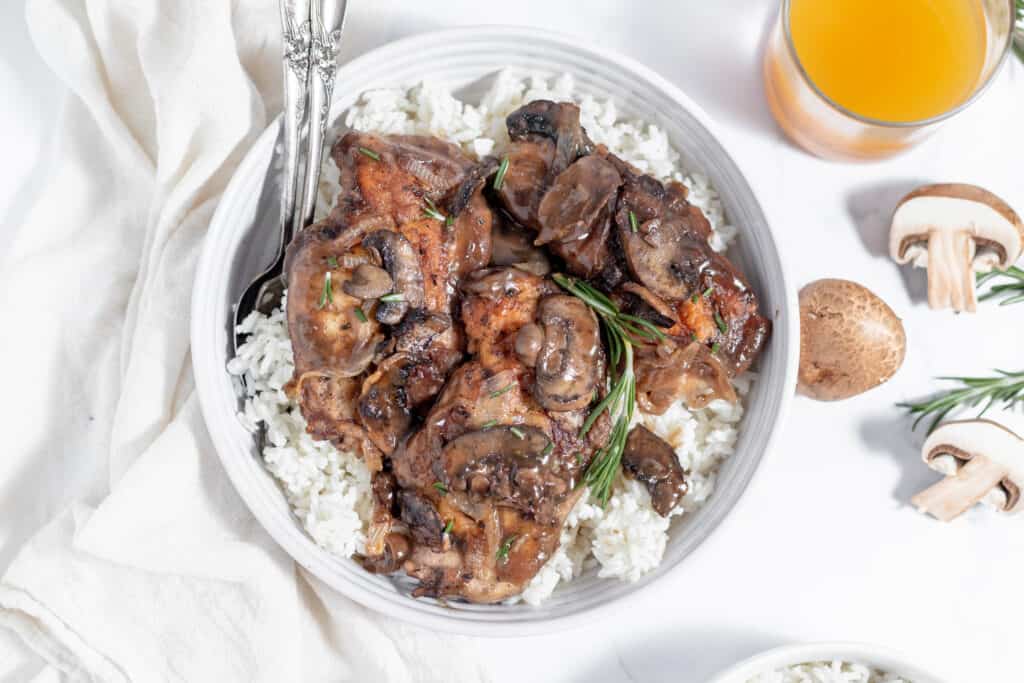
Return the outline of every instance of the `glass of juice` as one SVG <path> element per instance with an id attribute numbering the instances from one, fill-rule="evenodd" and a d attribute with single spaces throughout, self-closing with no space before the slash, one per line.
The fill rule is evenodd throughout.
<path id="1" fill-rule="evenodd" d="M 913 145 L 980 96 L 1008 54 L 1013 36 L 1014 0 L 783 0 L 779 16 L 768 42 L 764 63 L 767 99 L 779 126 L 798 144 L 818 156 L 843 160 L 868 160 L 889 157 Z"/>

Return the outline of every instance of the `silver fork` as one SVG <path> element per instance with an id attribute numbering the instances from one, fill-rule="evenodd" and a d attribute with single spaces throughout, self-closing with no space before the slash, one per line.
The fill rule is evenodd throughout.
<path id="1" fill-rule="evenodd" d="M 280 0 L 280 15 L 282 27 L 284 91 L 285 104 L 282 120 L 284 157 L 278 246 L 273 262 L 248 285 L 234 307 L 234 330 L 254 309 L 268 315 L 280 302 L 287 284 L 283 268 L 286 250 L 295 232 L 311 225 L 315 210 L 323 147 L 337 63 L 337 53 L 347 5 L 346 0 Z M 297 201 L 300 173 L 303 180 L 302 202 Z M 236 353 L 242 341 L 236 330 L 233 338 Z"/>

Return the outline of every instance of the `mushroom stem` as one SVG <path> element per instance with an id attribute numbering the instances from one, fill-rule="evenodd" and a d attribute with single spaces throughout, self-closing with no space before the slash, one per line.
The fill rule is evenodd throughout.
<path id="1" fill-rule="evenodd" d="M 947 231 L 934 229 L 929 232 L 928 245 L 928 266 L 927 270 L 929 306 L 934 309 L 951 308 L 957 312 L 967 311 L 973 313 L 976 309 L 976 291 L 972 263 L 974 257 L 975 245 L 972 235 L 965 231 Z"/>
<path id="2" fill-rule="evenodd" d="M 931 514 L 938 519 L 945 522 L 951 521 L 981 500 L 1006 477 L 1008 473 L 1005 467 L 982 455 L 975 455 L 954 474 L 946 477 L 941 481 L 914 496 L 911 501 L 920 512 Z"/>

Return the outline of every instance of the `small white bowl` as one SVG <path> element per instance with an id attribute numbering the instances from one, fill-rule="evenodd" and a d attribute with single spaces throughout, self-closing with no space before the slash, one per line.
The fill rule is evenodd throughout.
<path id="1" fill-rule="evenodd" d="M 370 88 L 414 85 L 425 79 L 456 89 L 469 100 L 499 70 L 511 67 L 526 73 L 573 74 L 578 92 L 615 100 L 622 118 L 644 120 L 663 128 L 687 168 L 704 171 L 720 193 L 726 213 L 741 232 L 729 253 L 748 277 L 775 329 L 756 367 L 759 376 L 749 394 L 735 454 L 720 468 L 716 490 L 703 508 L 673 523 L 662 565 L 634 584 L 600 578 L 592 571 L 563 586 L 543 606 L 449 603 L 409 597 L 410 581 L 368 574 L 351 559 L 339 558 L 316 545 L 292 514 L 279 487 L 263 466 L 254 440 L 237 419 L 240 402 L 225 368 L 231 349 L 230 309 L 248 281 L 269 261 L 268 247 L 275 237 L 253 229 L 258 200 L 279 127 L 275 121 L 254 144 L 227 187 L 211 223 L 197 271 L 192 304 L 191 338 L 194 373 L 203 413 L 214 445 L 233 484 L 261 524 L 296 561 L 331 587 L 371 609 L 429 628 L 474 635 L 512 636 L 542 633 L 592 621 L 597 610 L 604 611 L 653 584 L 682 563 L 724 519 L 749 484 L 763 455 L 770 450 L 794 392 L 799 340 L 796 294 L 784 275 L 781 257 L 757 198 L 734 161 L 714 135 L 712 120 L 671 83 L 639 64 L 578 40 L 528 28 L 487 26 L 455 29 L 414 36 L 379 48 L 339 68 L 331 117 L 337 117 Z"/>
<path id="2" fill-rule="evenodd" d="M 949 683 L 948 680 L 926 670 L 903 655 L 888 649 L 864 643 L 842 642 L 808 643 L 784 646 L 764 652 L 741 662 L 715 677 L 708 683 L 746 683 L 755 676 L 786 667 L 813 662 L 830 662 L 836 660 L 860 664 L 902 677 L 910 683 Z"/>

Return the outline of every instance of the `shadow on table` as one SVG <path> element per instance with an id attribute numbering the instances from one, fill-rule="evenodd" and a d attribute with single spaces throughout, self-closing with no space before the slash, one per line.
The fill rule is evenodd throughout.
<path id="1" fill-rule="evenodd" d="M 878 258 L 889 258 L 889 237 L 892 215 L 899 201 L 907 194 L 921 185 L 928 184 L 926 180 L 911 178 L 907 179 L 880 181 L 859 186 L 850 192 L 846 199 L 846 208 L 851 219 L 855 224 L 864 247 L 871 256 Z M 926 270 L 917 268 L 900 267 L 901 274 L 912 303 L 927 302 L 927 287 Z"/>
<path id="2" fill-rule="evenodd" d="M 774 7 L 767 9 L 763 0 L 735 0 L 727 3 L 709 3 L 704 6 L 700 31 L 687 32 L 687 44 L 680 44 L 681 27 L 671 22 L 665 22 L 660 12 L 630 12 L 630 16 L 621 18 L 631 32 L 644 38 L 629 47 L 631 53 L 678 85 L 714 118 L 721 118 L 742 127 L 773 137 L 782 137 L 769 110 L 764 91 L 762 72 L 762 60 L 769 31 L 776 16 Z M 678 54 L 674 57 L 663 48 L 667 45 L 679 45 Z"/>
<path id="3" fill-rule="evenodd" d="M 609 644 L 594 649 L 601 654 L 583 674 L 571 679 L 575 683 L 618 683 L 640 681 L 647 683 L 704 683 L 736 663 L 765 650 L 784 644 L 784 639 L 764 633 L 749 631 L 711 629 L 696 631 L 667 632 L 663 637 L 624 653 Z"/>
<path id="4" fill-rule="evenodd" d="M 904 506 L 909 506 L 911 497 L 915 494 L 934 483 L 937 475 L 921 462 L 920 453 L 921 446 L 928 423 L 924 419 L 915 432 L 911 430 L 913 418 L 900 412 L 892 416 L 872 418 L 865 421 L 859 427 L 860 436 L 872 452 L 891 458 L 900 468 L 900 479 L 892 492 L 895 499 Z"/>

